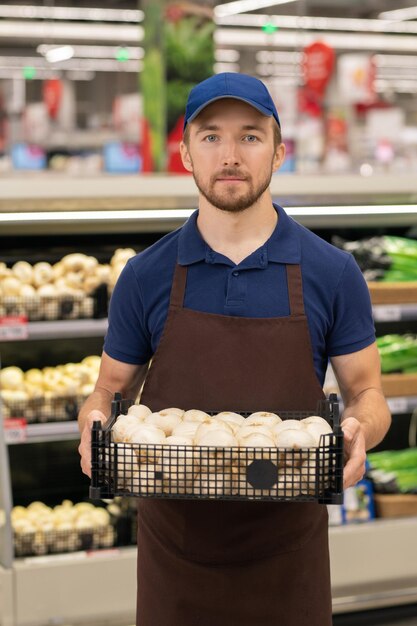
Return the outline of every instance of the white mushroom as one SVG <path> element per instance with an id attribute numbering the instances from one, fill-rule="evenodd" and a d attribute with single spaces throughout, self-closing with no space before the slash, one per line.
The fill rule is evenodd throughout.
<path id="1" fill-rule="evenodd" d="M 167 436 L 171 435 L 174 428 L 181 422 L 181 418 L 175 413 L 170 413 L 165 411 L 158 413 L 152 413 L 146 416 L 143 423 L 151 424 L 164 431 L 165 435 Z"/>
<path id="2" fill-rule="evenodd" d="M 283 422 L 280 417 L 274 413 L 268 412 L 257 412 L 252 414 L 246 418 L 245 423 L 248 425 L 253 425 L 257 426 L 264 425 L 270 427 L 272 427 L 279 423 Z"/>
<path id="3" fill-rule="evenodd" d="M 211 419 L 209 415 L 206 413 L 202 411 L 196 409 L 193 409 L 186 411 L 183 416 L 184 423 L 185 422 L 203 422 Z"/>
<path id="4" fill-rule="evenodd" d="M 172 434 L 173 436 L 184 437 L 194 440 L 196 432 L 200 425 L 200 422 L 194 421 L 182 421 L 173 429 Z"/>

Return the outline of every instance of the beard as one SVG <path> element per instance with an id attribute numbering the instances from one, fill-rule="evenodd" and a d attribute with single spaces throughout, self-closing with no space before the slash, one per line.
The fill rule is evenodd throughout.
<path id="1" fill-rule="evenodd" d="M 244 211 L 257 203 L 266 190 L 269 188 L 272 176 L 272 162 L 271 169 L 269 173 L 255 185 L 250 176 L 245 176 L 245 180 L 243 184 L 248 189 L 244 192 L 240 191 L 234 183 L 230 185 L 219 183 L 226 188 L 216 192 L 217 179 L 223 177 L 243 177 L 241 173 L 231 169 L 225 170 L 211 177 L 208 183 L 204 183 L 193 167 L 193 175 L 196 185 L 200 192 L 210 204 L 222 211 L 237 213 Z"/>

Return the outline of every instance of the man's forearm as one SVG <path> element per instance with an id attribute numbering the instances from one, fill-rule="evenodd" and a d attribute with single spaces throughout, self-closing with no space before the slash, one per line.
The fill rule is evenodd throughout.
<path id="1" fill-rule="evenodd" d="M 362 424 L 364 432 L 366 445 L 367 450 L 371 449 L 381 442 L 390 427 L 391 421 L 391 417 L 389 409 L 383 394 L 379 389 L 371 388 L 364 391 L 347 403 L 344 409 L 343 417 L 354 417 Z"/>
<path id="2" fill-rule="evenodd" d="M 94 410 L 101 411 L 106 416 L 110 416 L 111 404 L 113 396 L 109 391 L 103 389 L 96 389 L 87 399 L 82 406 L 78 416 L 78 423 L 80 432 L 82 432 L 87 420 L 89 413 Z"/>

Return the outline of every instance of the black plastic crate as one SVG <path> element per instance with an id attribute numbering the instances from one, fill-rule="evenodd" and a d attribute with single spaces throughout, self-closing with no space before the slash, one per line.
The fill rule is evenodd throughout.
<path id="1" fill-rule="evenodd" d="M 106 318 L 108 311 L 108 290 L 107 285 L 103 284 L 98 287 L 88 295 L 73 295 L 69 294 L 57 296 L 37 296 L 33 297 L 13 296 L 4 296 L 0 298 L 0 317 L 17 316 L 24 316 L 30 321 L 47 321 L 58 320 L 79 319 Z"/>
<path id="2" fill-rule="evenodd" d="M 113 442 L 111 429 L 119 415 L 125 411 L 129 405 L 116 393 L 111 416 L 103 429 L 101 422 L 94 422 L 92 432 L 92 475 L 90 493 L 91 499 L 110 498 L 120 495 L 140 497 L 187 499 L 204 499 L 278 501 L 314 501 L 325 504 L 335 504 L 343 502 L 343 433 L 340 425 L 339 408 L 336 395 L 332 393 L 328 400 L 320 402 L 316 411 L 275 411 L 283 419 L 301 419 L 313 415 L 320 415 L 333 427 L 333 433 L 321 436 L 320 447 L 295 450 L 284 448 L 209 447 L 199 446 L 147 445 Z M 239 413 L 245 417 L 251 413 Z"/>
<path id="3" fill-rule="evenodd" d="M 76 420 L 80 409 L 87 396 L 77 395 L 68 395 L 66 396 L 58 395 L 53 397 L 44 397 L 30 398 L 26 401 L 16 400 L 11 400 L 2 396 L 2 403 L 3 417 L 12 418 L 24 418 L 29 423 L 39 423 L 69 421 Z"/>
<path id="4" fill-rule="evenodd" d="M 113 547 L 115 542 L 115 531 L 113 525 L 108 525 L 98 528 L 91 528 L 60 530 L 56 529 L 52 530 L 38 530 L 30 532 L 14 532 L 14 552 L 16 557 L 39 556 L 49 554 L 54 554 L 84 550 L 95 550 Z"/>

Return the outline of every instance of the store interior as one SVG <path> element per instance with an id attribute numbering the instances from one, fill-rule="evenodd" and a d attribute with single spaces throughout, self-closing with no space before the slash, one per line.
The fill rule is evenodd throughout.
<path id="1" fill-rule="evenodd" d="M 344 494 L 344 504 L 329 504 L 334 625 L 417 626 L 417 81 L 417 0 L 263 0 L 180 2 L 140 0 L 82 0 L 76 4 L 59 0 L 8 0 L 0 5 L 0 382 L 0 626 L 130 626 L 135 620 L 136 576 L 136 498 L 119 495 L 90 500 L 90 480 L 79 470 L 77 413 L 97 377 L 112 290 L 127 260 L 182 224 L 197 206 L 198 194 L 192 177 L 185 172 L 178 157 L 182 108 L 190 87 L 213 72 L 241 72 L 255 75 L 266 83 L 279 110 L 287 157 L 282 169 L 271 178 L 272 197 L 296 220 L 327 241 L 354 254 L 370 289 L 385 394 L 392 414 L 392 425 L 384 441 L 368 454 L 368 472 L 359 486 Z M 152 93 L 149 77 L 152 50 L 145 27 L 156 4 L 161 12 L 158 50 L 163 50 L 166 90 Z M 159 110 L 161 92 L 166 98 L 159 153 L 148 137 Z M 324 393 L 340 392 L 329 367 Z M 33 520 L 45 519 L 44 528 Z"/>

